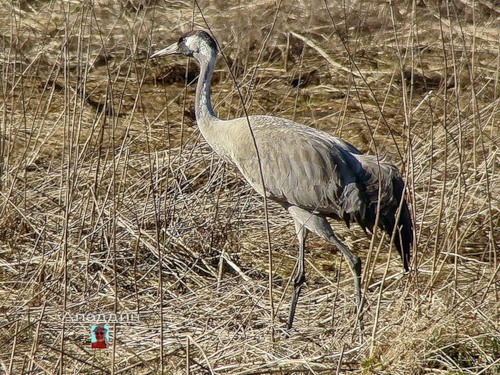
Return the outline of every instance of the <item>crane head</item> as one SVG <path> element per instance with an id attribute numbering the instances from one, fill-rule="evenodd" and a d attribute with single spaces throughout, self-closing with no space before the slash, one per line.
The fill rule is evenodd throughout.
<path id="1" fill-rule="evenodd" d="M 171 45 L 152 54 L 149 58 L 154 58 L 169 55 L 183 55 L 198 58 L 205 56 L 210 57 L 213 53 L 217 54 L 218 49 L 217 44 L 213 38 L 206 32 L 202 30 L 193 30 L 182 35 L 176 43 L 171 44 Z"/>

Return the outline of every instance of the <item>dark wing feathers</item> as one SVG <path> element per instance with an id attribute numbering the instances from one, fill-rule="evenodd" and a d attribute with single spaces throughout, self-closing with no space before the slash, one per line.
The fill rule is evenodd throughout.
<path id="1" fill-rule="evenodd" d="M 380 210 L 379 227 L 391 236 L 395 228 L 399 229 L 394 240 L 397 249 L 403 260 L 403 264 L 406 271 L 409 269 L 410 253 L 413 240 L 413 226 L 408 206 L 404 196 L 405 184 L 399 172 L 395 166 L 378 161 L 376 157 L 365 155 L 360 155 L 356 157 L 360 159 L 362 167 L 362 173 L 360 177 L 361 183 L 365 188 L 364 198 L 368 203 L 362 224 L 356 220 L 362 227 L 372 230 L 376 219 L 377 211 L 380 201 Z M 400 205 L 401 209 L 399 215 L 399 219 L 397 218 Z"/>

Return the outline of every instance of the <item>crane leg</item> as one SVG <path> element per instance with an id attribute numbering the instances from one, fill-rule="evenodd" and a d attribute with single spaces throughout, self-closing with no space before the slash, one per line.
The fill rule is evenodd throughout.
<path id="1" fill-rule="evenodd" d="M 318 235 L 328 242 L 334 245 L 342 254 L 347 262 L 350 269 L 353 275 L 355 296 L 355 303 L 359 317 L 362 307 L 361 282 L 361 262 L 360 258 L 350 251 L 335 235 L 330 225 L 325 217 L 315 214 L 301 208 L 293 206 L 286 208 L 295 220 L 296 226 L 299 225 Z M 293 311 L 294 313 L 296 308 L 292 305 Z M 293 316 L 289 321 L 290 324 L 293 320 Z"/>
<path id="2" fill-rule="evenodd" d="M 296 234 L 298 239 L 299 245 L 299 254 L 293 280 L 294 282 L 294 288 L 287 325 L 287 329 L 291 329 L 293 324 L 294 317 L 301 289 L 306 279 L 305 276 L 305 244 L 307 233 L 308 232 L 305 226 L 299 221 L 295 220 L 295 224 Z"/>
<path id="3" fill-rule="evenodd" d="M 343 255 L 346 260 L 353 275 L 355 294 L 355 301 L 356 307 L 359 313 L 362 306 L 361 283 L 361 259 L 354 254 L 338 239 L 330 228 L 331 232 L 328 236 L 328 238 L 324 237 L 327 241 L 335 245 L 337 248 Z"/>

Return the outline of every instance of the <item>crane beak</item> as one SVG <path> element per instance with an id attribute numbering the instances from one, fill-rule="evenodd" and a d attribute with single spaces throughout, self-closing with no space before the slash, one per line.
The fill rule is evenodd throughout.
<path id="1" fill-rule="evenodd" d="M 175 43 L 171 45 L 154 53 L 150 56 L 150 59 L 154 58 L 168 55 L 179 54 L 180 52 L 179 53 L 178 43 Z"/>

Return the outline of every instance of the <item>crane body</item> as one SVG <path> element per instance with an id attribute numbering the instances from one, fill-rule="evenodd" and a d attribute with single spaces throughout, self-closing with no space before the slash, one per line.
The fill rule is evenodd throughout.
<path id="1" fill-rule="evenodd" d="M 378 226 L 390 235 L 397 229 L 394 242 L 403 262 L 403 267 L 408 272 L 410 259 L 410 251 L 413 241 L 413 226 L 408 206 L 404 197 L 404 183 L 396 167 L 379 160 L 376 156 L 363 154 L 350 144 L 325 132 L 279 117 L 260 115 L 227 120 L 219 119 L 214 113 L 210 98 L 211 80 L 217 58 L 218 49 L 215 40 L 206 32 L 200 30 L 187 32 L 174 44 L 153 54 L 152 58 L 166 55 L 179 54 L 194 57 L 200 65 L 200 76 L 197 84 L 195 109 L 198 126 L 203 136 L 216 153 L 234 164 L 252 187 L 260 194 L 281 204 L 293 218 L 299 246 L 298 261 L 294 276 L 294 288 L 287 327 L 292 327 L 299 296 L 305 280 L 305 243 L 308 232 L 313 232 L 336 247 L 344 256 L 354 277 L 355 301 L 358 310 L 362 307 L 361 286 L 361 261 L 336 236 L 327 219 L 332 218 L 349 224 L 357 223 L 366 231 L 373 232 L 378 210 L 379 214 Z M 262 167 L 263 184 L 259 174 Z"/>

